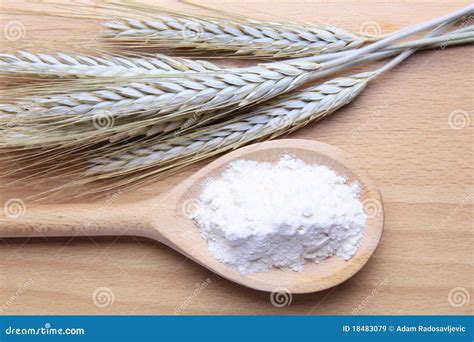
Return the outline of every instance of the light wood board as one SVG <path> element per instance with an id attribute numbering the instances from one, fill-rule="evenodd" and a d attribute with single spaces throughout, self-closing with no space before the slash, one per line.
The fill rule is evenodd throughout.
<path id="1" fill-rule="evenodd" d="M 306 126 L 289 137 L 318 140 L 338 147 L 355 156 L 371 175 L 381 190 L 385 205 L 385 226 L 382 241 L 372 258 L 364 268 L 352 278 L 339 286 L 317 293 L 293 296 L 290 305 L 279 308 L 271 304 L 269 294 L 249 289 L 220 278 L 169 248 L 143 238 L 93 238 L 3 239 L 0 245 L 0 314 L 334 314 L 473 314 L 473 299 L 461 306 L 449 300 L 449 293 L 472 294 L 473 284 L 473 86 L 474 63 L 472 46 L 419 53 L 369 86 L 357 100 L 320 124 Z M 467 5 L 470 1 L 414 1 L 392 2 L 331 1 L 326 3 L 295 1 L 269 1 L 200 1 L 205 5 L 239 14 L 274 20 L 283 19 L 312 22 L 326 22 L 356 31 L 363 25 L 377 25 L 385 33 L 448 13 Z M 26 31 L 25 39 L 72 36 L 93 37 L 97 24 L 58 18 L 46 20 L 36 15 L 20 15 L 7 10 L 0 18 L 1 30 L 11 21 L 22 21 Z M 118 196 L 117 202 L 137 201 L 167 191 L 201 166 L 197 166 L 138 191 Z M 157 3 L 173 10 L 188 9 L 195 13 L 206 12 L 174 1 L 161 1 Z M 114 298 L 105 306 L 94 304 L 93 296 L 103 290 Z M 2 8 L 25 8 L 33 5 L 15 1 L 2 1 Z M 468 122 L 458 127 L 452 115 L 460 115 Z"/>

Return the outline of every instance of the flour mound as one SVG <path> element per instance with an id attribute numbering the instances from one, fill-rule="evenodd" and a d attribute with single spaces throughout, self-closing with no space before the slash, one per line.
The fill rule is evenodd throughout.
<path id="1" fill-rule="evenodd" d="M 201 204 L 193 217 L 208 245 L 210 252 L 220 261 L 237 269 L 242 273 L 265 272 L 274 267 L 286 270 L 301 271 L 306 261 L 319 262 L 335 255 L 346 260 L 352 259 L 362 242 L 367 219 L 359 199 L 360 185 L 356 182 L 347 185 L 347 180 L 325 166 L 317 165 L 309 165 L 289 155 L 283 155 L 276 164 L 264 163 L 248 160 L 238 160 L 230 163 L 227 169 L 217 178 L 205 181 L 199 200 Z"/>

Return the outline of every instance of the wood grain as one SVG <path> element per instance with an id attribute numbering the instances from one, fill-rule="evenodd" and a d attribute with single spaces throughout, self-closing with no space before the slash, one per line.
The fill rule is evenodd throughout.
<path id="1" fill-rule="evenodd" d="M 318 293 L 293 296 L 291 305 L 280 308 L 273 306 L 267 293 L 248 289 L 219 277 L 167 247 L 145 238 L 86 238 L 3 239 L 0 249 L 0 311 L 5 314 L 318 314 L 473 314 L 473 300 L 462 306 L 452 305 L 448 299 L 450 291 L 461 288 L 473 295 L 473 124 L 473 75 L 472 46 L 418 53 L 369 86 L 356 101 L 321 123 L 303 128 L 289 137 L 318 140 L 337 146 L 354 156 L 369 172 L 380 188 L 385 204 L 385 223 L 384 236 L 374 256 L 357 275 L 339 286 Z M 365 23 L 375 22 L 384 33 L 447 13 L 467 5 L 470 1 L 415 1 L 393 2 L 332 1 L 323 3 L 295 1 L 206 1 L 199 2 L 214 8 L 265 19 L 286 19 L 313 22 L 327 22 L 356 31 Z M 98 22 L 57 18 L 53 19 L 15 13 L 11 9 L 32 6 L 21 2 L 3 1 L 0 25 L 3 29 L 11 21 L 20 20 L 26 28 L 25 39 L 52 37 L 93 36 Z M 117 203 L 133 202 L 165 192 L 197 170 L 202 164 L 142 189 L 116 197 Z M 93 292 L 107 287 L 113 294 L 114 302 L 106 306 L 93 304 Z M 160 1 L 160 5 L 173 9 L 190 9 L 195 13 L 206 12 L 174 1 Z M 449 119 L 456 110 L 468 122 L 458 127 Z M 99 208 L 108 207 L 104 199 Z"/>

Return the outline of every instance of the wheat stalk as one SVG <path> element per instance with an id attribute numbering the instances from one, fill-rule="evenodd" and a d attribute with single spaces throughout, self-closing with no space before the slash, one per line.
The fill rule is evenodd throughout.
<path id="1" fill-rule="evenodd" d="M 118 19 L 104 23 L 105 37 L 128 42 L 146 42 L 147 46 L 159 46 L 192 49 L 203 51 L 214 51 L 218 50 L 240 56 L 249 56 L 271 58 L 301 57 L 356 48 L 370 40 L 369 38 L 360 36 L 330 25 L 312 25 L 269 22 L 254 20 L 237 20 L 210 18 L 202 18 L 173 14 L 167 15 L 157 15 L 150 19 Z"/>
<path id="2" fill-rule="evenodd" d="M 0 54 L 0 74 L 20 74 L 24 75 L 31 74 L 60 77 L 61 76 L 94 77 L 123 77 L 132 76 L 137 77 L 142 76 L 147 77 L 155 75 L 162 75 L 163 73 L 186 72 L 216 71 L 220 69 L 217 65 L 206 61 L 180 58 L 163 55 L 154 55 L 149 58 L 136 58 L 121 56 L 104 55 L 100 57 L 89 56 L 82 54 L 68 54 L 60 52 L 53 54 L 37 53 L 33 53 L 26 51 L 16 51 L 18 52 L 4 53 Z"/>
<path id="3" fill-rule="evenodd" d="M 37 121 L 29 122 L 21 122 L 16 115 L 13 121 L 17 124 L 22 123 L 17 127 L 8 124 L 7 118 L 11 118 L 15 110 L 4 116 L 9 128 L 1 137 L 0 143 L 3 147 L 42 146 L 65 144 L 69 141 L 83 143 L 85 139 L 91 144 L 106 140 L 113 142 L 141 136 L 145 137 L 165 134 L 174 131 L 174 136 L 182 134 L 196 127 L 215 120 L 230 111 L 228 109 L 221 111 L 197 111 L 190 117 L 168 117 L 167 121 L 157 123 L 153 117 L 145 120 L 118 120 L 110 129 L 97 131 L 93 121 L 78 122 L 79 124 L 70 125 L 66 122 L 52 123 L 48 121 L 39 125 Z M 369 54 L 357 61 L 363 61 L 387 57 L 397 52 L 392 50 Z M 449 34 L 444 37 L 438 37 L 437 43 L 446 42 L 449 36 L 449 44 L 453 44 L 462 37 Z M 19 109 L 13 105 L 13 109 L 25 110 L 26 105 L 21 105 Z M 97 116 L 97 120 L 107 120 L 111 118 Z M 3 105 L 4 114 L 8 109 L 8 105 Z M 433 43 L 433 39 L 425 38 L 426 42 Z M 423 39 L 418 45 L 423 46 Z"/>
<path id="4" fill-rule="evenodd" d="M 112 111 L 119 115 L 136 114 L 140 117 L 154 115 L 160 116 L 156 123 L 164 122 L 170 117 L 165 114 L 174 113 L 175 118 L 195 110 L 210 110 L 232 105 L 237 108 L 268 99 L 293 89 L 305 82 L 318 77 L 317 71 L 341 67 L 359 57 L 385 47 L 393 42 L 426 29 L 446 22 L 450 22 L 472 12 L 473 5 L 461 10 L 402 30 L 350 54 L 319 64 L 314 62 L 311 58 L 290 60 L 264 64 L 249 68 L 225 69 L 212 73 L 203 72 L 193 75 L 182 73 L 181 77 L 170 78 L 165 80 L 132 83 L 119 86 L 105 85 L 98 90 L 83 92 L 75 90 L 71 93 L 53 95 L 46 98 L 29 98 L 27 103 L 20 103 L 22 107 L 33 101 L 35 105 L 24 116 L 32 116 L 30 112 L 40 111 L 49 119 L 60 116 L 68 116 L 70 120 L 84 120 L 83 116 Z M 7 109 L 3 106 L 3 112 L 7 112 L 18 104 L 9 104 Z"/>
<path id="5" fill-rule="evenodd" d="M 96 139 L 102 140 L 117 141 L 132 138 L 138 136 L 151 136 L 159 134 L 164 134 L 176 130 L 179 135 L 188 130 L 204 123 L 211 122 L 224 114 L 218 112 L 200 111 L 194 113 L 191 117 L 169 117 L 167 121 L 156 123 L 153 118 L 131 122 L 127 120 L 116 121 L 112 128 L 105 131 L 97 132 L 90 120 L 85 123 L 89 123 L 81 126 L 76 125 L 72 127 L 68 126 L 62 127 L 65 123 L 60 123 L 58 128 L 54 126 L 48 121 L 43 129 L 37 122 L 25 123 L 18 127 L 11 127 L 8 131 L 2 138 L 4 146 L 16 146 L 41 144 L 44 146 L 48 144 L 58 144 L 66 141 L 82 139 L 89 134 L 89 138 L 96 143 Z M 374 60 L 380 58 L 385 58 L 398 52 L 389 48 L 388 51 L 384 51 L 370 54 L 356 61 L 358 63 L 368 60 Z M 466 38 L 449 34 L 438 38 L 437 43 L 445 42 L 448 37 L 450 44 L 456 43 L 456 39 Z M 10 115 L 16 111 L 24 111 L 27 106 L 22 104 L 19 109 L 13 105 L 13 110 L 10 110 Z M 102 120 L 109 120 L 113 118 L 107 116 L 103 117 L 99 116 L 95 119 Z M 9 109 L 9 106 L 3 105 L 4 112 Z M 423 46 L 424 43 L 421 39 L 419 45 Z M 432 43 L 433 41 L 426 38 L 427 42 Z M 230 110 L 224 110 L 223 113 L 227 113 Z M 16 116 L 17 123 L 20 122 Z M 107 114 L 106 110 L 102 113 Z"/>
<path id="6" fill-rule="evenodd" d="M 145 175 L 137 176 L 143 178 L 182 165 L 186 165 L 194 161 L 206 158 L 214 154 L 244 145 L 252 141 L 269 138 L 273 138 L 312 121 L 319 120 L 335 111 L 356 98 L 370 81 L 399 64 L 413 53 L 416 49 L 407 49 L 398 56 L 374 72 L 362 73 L 349 77 L 337 78 L 306 90 L 293 96 L 284 96 L 269 103 L 265 103 L 256 110 L 248 112 L 238 119 L 228 123 L 214 125 L 202 130 L 174 139 L 170 139 L 158 144 L 152 140 L 109 155 L 108 157 L 101 157 L 93 160 L 94 165 L 87 170 L 86 176 L 100 179 L 114 177 L 121 174 L 140 171 L 145 171 Z M 436 36 L 452 23 L 448 21 L 431 32 L 427 37 Z"/>
<path id="7" fill-rule="evenodd" d="M 474 38 L 474 25 L 470 25 L 463 28 L 435 37 L 429 37 L 411 41 L 404 42 L 387 46 L 376 53 L 367 54 L 368 56 L 372 55 L 376 60 L 375 55 L 384 52 L 392 51 L 393 55 L 408 48 L 424 49 L 443 48 L 459 45 L 472 43 Z M 351 51 L 343 51 L 321 55 L 311 59 L 316 62 L 321 63 L 345 56 L 358 51 L 358 48 Z"/>
<path id="8" fill-rule="evenodd" d="M 211 74 L 206 72 L 194 76 L 187 74 L 180 77 L 157 81 L 153 80 L 148 83 L 135 83 L 118 87 L 114 86 L 92 92 L 55 95 L 48 99 L 39 99 L 40 105 L 46 108 L 45 112 L 53 116 L 60 114 L 65 115 L 92 114 L 99 106 L 101 111 L 116 109 L 118 102 L 129 109 L 143 111 L 139 114 L 145 115 L 151 112 L 162 115 L 173 111 L 179 114 L 188 113 L 192 110 L 213 109 L 228 105 L 233 105 L 239 107 L 260 101 L 264 101 L 295 88 L 305 82 L 318 77 L 317 71 L 333 68 L 340 67 L 364 55 L 383 48 L 395 41 L 435 26 L 458 19 L 463 16 L 472 13 L 473 5 L 452 13 L 396 32 L 374 43 L 361 48 L 350 54 L 320 64 L 316 63 L 310 58 L 262 64 L 254 67 L 225 69 Z M 146 110 L 144 106 L 150 106 L 155 108 Z M 65 105 L 56 106 L 58 102 Z"/>

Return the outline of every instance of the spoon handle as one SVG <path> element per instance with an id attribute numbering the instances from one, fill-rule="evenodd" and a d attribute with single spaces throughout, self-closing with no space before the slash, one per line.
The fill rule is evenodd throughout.
<path id="1" fill-rule="evenodd" d="M 17 237 L 47 237 L 70 236 L 97 236 L 120 235 L 134 235 L 152 237 L 155 231 L 150 224 L 146 210 L 146 206 L 137 204 L 131 205 L 100 207 L 92 207 L 86 204 L 82 205 L 74 204 L 76 205 L 47 206 L 35 207 L 31 208 L 26 207 L 22 212 L 11 214 L 5 213 L 0 218 L 0 238 Z"/>

